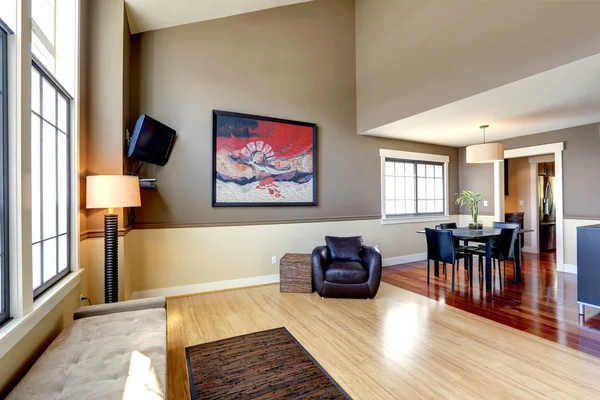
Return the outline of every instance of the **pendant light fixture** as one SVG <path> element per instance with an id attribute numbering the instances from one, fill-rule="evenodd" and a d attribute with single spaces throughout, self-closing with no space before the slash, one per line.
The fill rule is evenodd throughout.
<path id="1" fill-rule="evenodd" d="M 485 143 L 485 129 L 489 127 L 489 125 L 483 125 L 479 127 L 483 130 L 483 143 L 466 147 L 466 163 L 490 163 L 496 161 L 504 161 L 504 145 L 501 143 Z"/>

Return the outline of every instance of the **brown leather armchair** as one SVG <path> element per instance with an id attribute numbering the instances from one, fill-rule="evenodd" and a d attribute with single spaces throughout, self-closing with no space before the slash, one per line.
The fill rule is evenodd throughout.
<path id="1" fill-rule="evenodd" d="M 339 238 L 326 236 L 327 245 L 317 247 L 313 250 L 312 257 L 313 281 L 318 294 L 322 297 L 349 298 L 363 298 L 370 299 L 374 298 L 380 285 L 382 265 L 380 251 L 374 247 L 362 245 L 362 237 Z"/>

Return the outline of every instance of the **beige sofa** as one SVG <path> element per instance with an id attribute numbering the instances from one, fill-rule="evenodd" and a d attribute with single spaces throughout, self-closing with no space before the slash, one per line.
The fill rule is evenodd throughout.
<path id="1" fill-rule="evenodd" d="M 166 392 L 166 298 L 153 298 L 102 305 L 83 307 L 74 314 L 74 322 L 57 337 L 10 394 L 8 400 L 26 399 L 165 399 Z"/>

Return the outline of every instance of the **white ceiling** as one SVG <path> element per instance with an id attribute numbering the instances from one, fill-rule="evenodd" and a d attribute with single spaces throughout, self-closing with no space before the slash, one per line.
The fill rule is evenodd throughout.
<path id="1" fill-rule="evenodd" d="M 600 55 L 595 55 L 513 83 L 391 123 L 364 133 L 370 135 L 453 146 L 464 146 L 483 142 L 483 137 L 479 125 L 490 124 L 486 132 L 487 141 L 500 140 L 592 123 L 600 122 Z"/>
<path id="2" fill-rule="evenodd" d="M 128 19 L 130 26 L 130 30 L 132 34 L 153 30 L 171 27 L 185 24 L 219 18 L 287 5 L 306 2 L 311 0 L 125 0 Z"/>

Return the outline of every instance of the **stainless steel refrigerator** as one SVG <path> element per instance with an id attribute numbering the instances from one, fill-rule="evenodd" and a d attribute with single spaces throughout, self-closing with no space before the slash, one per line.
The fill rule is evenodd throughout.
<path id="1" fill-rule="evenodd" d="M 554 163 L 546 163 L 551 165 L 546 168 L 540 168 L 538 174 L 538 196 L 539 218 L 540 251 L 550 251 L 556 249 L 556 217 L 554 197 L 554 174 L 548 172 L 554 170 Z"/>

